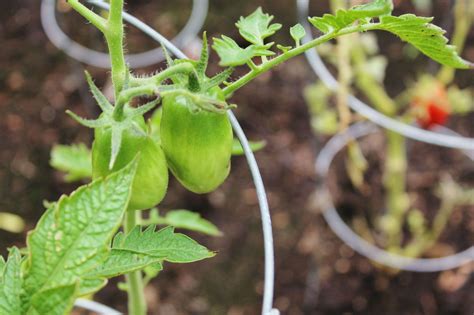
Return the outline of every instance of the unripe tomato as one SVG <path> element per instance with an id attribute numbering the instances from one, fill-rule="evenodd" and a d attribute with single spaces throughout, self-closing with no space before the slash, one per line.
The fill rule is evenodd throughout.
<path id="1" fill-rule="evenodd" d="M 448 96 L 444 85 L 438 81 L 431 79 L 424 79 L 417 85 L 415 95 L 412 102 L 412 106 L 418 123 L 422 128 L 429 129 L 437 125 L 442 125 L 446 123 L 450 113 L 450 105 Z"/>
<path id="2" fill-rule="evenodd" d="M 132 187 L 132 193 L 129 205 L 129 209 L 134 210 L 140 210 L 152 208 L 158 204 L 165 196 L 168 184 L 168 172 L 166 160 L 164 153 L 160 146 L 150 137 L 145 132 L 146 124 L 141 116 L 135 121 L 143 130 L 144 133 L 140 133 L 132 128 L 123 131 L 121 146 L 114 166 L 110 171 L 109 166 L 111 151 L 111 128 L 97 128 L 95 131 L 95 138 L 92 151 L 93 179 L 106 176 L 124 167 L 134 159 L 139 152 L 139 160 L 136 175 Z"/>
<path id="3" fill-rule="evenodd" d="M 199 109 L 190 99 L 182 95 L 164 97 L 160 131 L 161 143 L 166 156 L 169 168 L 183 186 L 194 193 L 207 193 L 212 191 L 222 184 L 229 174 L 233 137 L 232 127 L 226 114 L 216 113 Z M 214 89 L 215 93 L 223 100 L 220 89 Z"/>

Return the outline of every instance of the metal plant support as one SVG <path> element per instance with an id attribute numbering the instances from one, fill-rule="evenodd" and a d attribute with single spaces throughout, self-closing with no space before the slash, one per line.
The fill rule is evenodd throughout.
<path id="1" fill-rule="evenodd" d="M 370 123 L 355 124 L 342 133 L 335 136 L 322 148 L 315 162 L 316 171 L 322 180 L 320 187 L 318 187 L 324 196 L 323 215 L 326 221 L 334 233 L 349 246 L 358 253 L 378 263 L 398 269 L 417 272 L 432 272 L 452 269 L 464 264 L 474 261 L 474 246 L 459 253 L 441 258 L 427 259 L 420 259 L 410 258 L 388 252 L 368 242 L 355 233 L 342 219 L 338 213 L 331 199 L 326 179 L 330 166 L 336 154 L 352 139 L 356 139 L 372 133 L 378 130 L 378 126 L 398 133 L 409 139 L 443 147 L 459 149 L 469 158 L 474 161 L 474 139 L 462 136 L 446 127 L 438 126 L 435 132 L 422 129 L 415 126 L 403 123 L 380 113 L 351 94 L 348 100 L 349 107 L 370 121 Z M 337 90 L 340 85 L 325 65 L 316 50 L 312 49 L 305 52 L 308 61 L 311 67 L 320 80 L 331 90 Z M 307 18 L 309 11 L 309 0 L 297 0 L 298 18 L 301 24 L 305 25 L 306 33 L 305 42 L 312 40 L 311 31 Z"/>
<path id="2" fill-rule="evenodd" d="M 370 122 L 365 122 L 350 126 L 345 132 L 338 134 L 330 139 L 320 152 L 315 163 L 316 172 L 322 180 L 318 188 L 318 190 L 324 198 L 322 213 L 326 221 L 334 233 L 350 247 L 355 251 L 364 256 L 378 263 L 391 267 L 407 271 L 422 272 L 433 272 L 446 270 L 455 268 L 467 263 L 474 261 L 474 246 L 456 254 L 439 258 L 421 259 L 423 258 L 410 258 L 388 252 L 368 242 L 357 234 L 342 220 L 333 203 L 327 184 L 327 178 L 330 167 L 335 156 L 339 152 L 353 139 L 357 139 L 376 132 L 380 129 L 374 124 Z"/>
<path id="3" fill-rule="evenodd" d="M 255 186 L 260 210 L 263 231 L 265 268 L 263 300 L 262 307 L 262 315 L 280 315 L 279 311 L 273 307 L 274 283 L 274 250 L 271 219 L 268 202 L 264 185 L 255 157 L 251 149 L 247 138 L 234 114 L 228 110 L 228 115 L 234 131 L 242 145 Z M 48 35 L 55 45 L 73 58 L 91 65 L 102 67 L 108 67 L 108 55 L 84 47 L 67 37 L 60 29 L 56 20 L 55 9 L 55 0 L 43 0 L 42 7 L 43 24 Z M 178 47 L 155 30 L 130 14 L 123 12 L 124 20 L 137 28 L 159 43 L 165 45 L 178 59 L 188 58 Z M 189 27 L 188 33 L 197 33 L 200 29 L 205 18 L 201 14 L 208 11 L 208 0 L 194 0 L 193 13 L 200 15 L 196 17 L 190 16 L 190 21 L 197 20 L 202 22 L 193 24 L 193 28 Z M 99 303 L 78 298 L 74 306 L 90 310 L 102 314 L 120 314 L 119 312 Z M 141 57 L 159 53 L 151 51 L 140 55 L 127 56 L 127 60 L 132 68 L 154 63 L 161 60 L 154 59 L 152 63 L 148 60 L 140 60 Z M 98 0 L 88 0 L 89 4 L 108 10 L 109 4 Z M 73 51 L 71 47 L 75 47 Z"/>
<path id="4" fill-rule="evenodd" d="M 41 21 L 46 34 L 53 44 L 74 59 L 92 66 L 103 68 L 110 68 L 110 63 L 108 54 L 84 46 L 76 42 L 63 32 L 58 23 L 56 16 L 56 0 L 43 0 L 41 6 Z M 180 32 L 171 40 L 177 46 L 181 48 L 196 38 L 205 21 L 208 11 L 208 0 L 193 0 L 193 5 L 191 14 L 186 24 Z M 126 59 L 129 65 L 133 68 L 137 68 L 149 66 L 160 62 L 164 60 L 164 56 L 160 47 L 144 52 L 135 54 L 127 55 Z"/>

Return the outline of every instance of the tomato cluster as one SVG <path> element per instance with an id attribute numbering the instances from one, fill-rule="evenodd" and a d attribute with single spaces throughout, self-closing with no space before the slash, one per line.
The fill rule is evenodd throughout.
<path id="1" fill-rule="evenodd" d="M 181 184 L 189 190 L 195 193 L 207 193 L 213 191 L 224 182 L 230 171 L 230 163 L 233 139 L 232 127 L 226 114 L 212 112 L 201 109 L 188 97 L 179 94 L 164 97 L 161 115 L 161 119 L 152 121 L 155 125 L 148 129 L 142 116 L 133 119 L 133 125 L 138 128 L 129 128 L 122 131 L 121 143 L 119 151 L 111 169 L 110 166 L 113 132 L 111 127 L 96 128 L 92 152 L 93 177 L 97 178 L 106 176 L 124 167 L 138 155 L 139 160 L 137 172 L 132 188 L 132 194 L 129 206 L 130 210 L 139 210 L 152 208 L 162 201 L 166 193 L 168 184 L 168 167 Z M 213 95 L 223 99 L 222 92 L 219 88 L 213 88 Z M 152 130 L 152 135 L 148 130 Z"/>

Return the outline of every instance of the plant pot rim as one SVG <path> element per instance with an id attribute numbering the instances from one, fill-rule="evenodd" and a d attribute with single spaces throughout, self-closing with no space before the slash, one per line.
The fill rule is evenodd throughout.
<path id="1" fill-rule="evenodd" d="M 323 197 L 324 202 L 322 214 L 325 220 L 333 232 L 347 245 L 355 251 L 369 259 L 383 265 L 401 270 L 417 272 L 434 272 L 452 269 L 474 261 L 474 246 L 455 254 L 439 258 L 412 258 L 391 253 L 383 249 L 368 242 L 352 230 L 341 218 L 333 203 L 327 184 L 327 177 L 330 167 L 335 156 L 338 152 L 346 146 L 349 141 L 369 135 L 379 130 L 375 124 L 368 122 L 363 122 L 350 126 L 347 130 L 332 137 L 319 153 L 315 163 L 316 172 L 322 180 L 318 189 Z M 469 157 L 468 152 L 462 151 Z"/>

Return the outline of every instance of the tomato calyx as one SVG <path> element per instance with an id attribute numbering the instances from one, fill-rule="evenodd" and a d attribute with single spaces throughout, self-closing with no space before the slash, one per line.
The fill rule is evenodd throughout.
<path id="1" fill-rule="evenodd" d="M 196 106 L 190 110 L 195 111 L 205 110 L 205 111 L 223 114 L 228 110 L 236 107 L 236 104 L 228 104 L 222 96 L 215 93 L 216 88 L 227 80 L 233 72 L 234 68 L 230 67 L 210 78 L 206 74 L 209 56 L 209 48 L 206 34 L 204 31 L 202 48 L 199 60 L 175 60 L 171 59 L 165 49 L 165 55 L 167 59 L 168 65 L 170 67 L 183 63 L 191 63 L 194 67 L 195 71 L 185 75 L 180 74 L 172 77 L 173 85 L 159 87 L 158 92 L 162 97 L 182 95 L 192 100 L 192 104 Z"/>
<path id="2" fill-rule="evenodd" d="M 132 108 L 128 103 L 130 99 L 126 99 L 122 96 L 114 107 L 94 83 L 89 73 L 86 72 L 86 78 L 92 93 L 103 113 L 96 119 L 86 119 L 79 116 L 73 112 L 68 110 L 65 112 L 68 114 L 75 120 L 82 125 L 93 129 L 102 128 L 106 129 L 110 128 L 112 136 L 111 147 L 111 156 L 109 166 L 109 170 L 114 167 L 122 142 L 122 136 L 124 131 L 129 130 L 138 134 L 146 135 L 146 131 L 137 123 L 137 118 L 141 117 L 147 112 L 153 109 L 158 104 L 159 99 L 153 101 L 136 108 Z M 133 90 L 129 95 L 132 97 L 136 96 Z M 120 111 L 116 111 L 119 105 Z M 121 104 L 118 102 L 124 102 Z"/>

